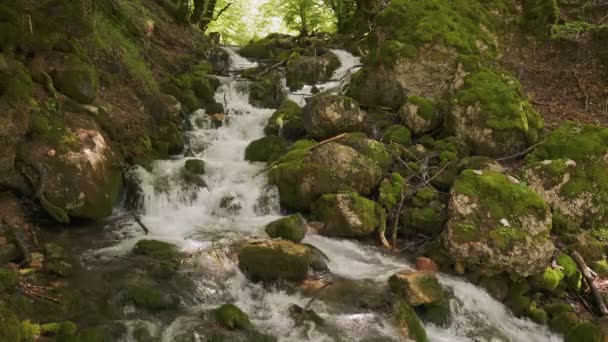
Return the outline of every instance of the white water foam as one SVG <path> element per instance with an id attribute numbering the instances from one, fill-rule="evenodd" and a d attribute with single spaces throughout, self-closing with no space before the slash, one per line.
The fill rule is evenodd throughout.
<path id="1" fill-rule="evenodd" d="M 154 238 L 176 243 L 185 250 L 194 251 L 222 244 L 222 239 L 229 240 L 231 236 L 264 236 L 263 229 L 264 225 L 280 216 L 276 189 L 268 188 L 263 163 L 249 163 L 244 160 L 244 150 L 249 142 L 263 136 L 263 128 L 273 110 L 254 108 L 248 102 L 247 83 L 227 76 L 216 94 L 217 101 L 226 104 L 227 120 L 225 126 L 215 129 L 204 111 L 199 111 L 192 116 L 193 125 L 202 121 L 203 125 L 188 134 L 195 158 L 203 159 L 206 163 L 205 188 L 183 187 L 180 178 L 181 171 L 188 157 L 180 156 L 172 160 L 156 161 L 151 172 L 142 169 L 136 170 L 143 184 L 144 212 L 142 219 L 150 230 L 150 236 L 139 235 L 123 243 L 116 251 L 127 252 L 138 238 Z M 193 314 L 179 317 L 162 329 L 161 341 L 174 342 L 197 324 L 198 312 L 208 310 L 227 302 L 233 302 L 246 312 L 260 330 L 278 337 L 280 341 L 357 341 L 374 337 L 397 341 L 401 340 L 390 319 L 383 314 L 363 309 L 357 312 L 340 312 L 318 299 L 311 307 L 332 326 L 336 328 L 332 334 L 312 325 L 297 328 L 288 311 L 292 303 L 305 307 L 309 299 L 300 294 L 268 289 L 250 282 L 238 269 L 236 262 L 227 249 L 213 254 L 201 253 L 194 263 L 205 270 L 197 281 L 199 285 L 197 296 L 202 304 L 189 310 Z M 452 312 L 452 323 L 447 329 L 430 324 L 426 326 L 431 341 L 519 341 L 548 342 L 559 341 L 560 337 L 550 334 L 546 328 L 526 320 L 516 318 L 500 303 L 491 298 L 486 292 L 460 279 L 441 275 L 440 282 L 453 291 Z M 381 286 L 391 274 L 412 267 L 406 260 L 383 253 L 379 248 L 364 245 L 355 241 L 334 239 L 310 234 L 304 241 L 318 248 L 328 256 L 330 270 L 334 275 L 356 280 L 369 280 Z M 333 89 L 337 92 L 357 69 L 359 59 L 344 51 L 332 50 L 343 63 L 330 82 L 316 86 L 322 90 Z M 228 48 L 234 71 L 256 66 Z M 197 341 L 202 339 L 199 332 L 194 331 L 187 333 Z M 291 97 L 302 105 L 304 96 Z M 302 92 L 309 94 L 312 87 L 307 86 Z"/>

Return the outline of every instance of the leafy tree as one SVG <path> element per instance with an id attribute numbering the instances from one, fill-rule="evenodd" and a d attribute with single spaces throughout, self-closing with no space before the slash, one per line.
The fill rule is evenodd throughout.
<path id="1" fill-rule="evenodd" d="M 314 31 L 331 31 L 335 29 L 335 19 L 326 3 L 320 0 L 270 0 L 264 7 L 264 12 L 269 16 L 282 17 L 285 24 L 288 28 L 299 31 L 301 35 L 305 36 Z"/>

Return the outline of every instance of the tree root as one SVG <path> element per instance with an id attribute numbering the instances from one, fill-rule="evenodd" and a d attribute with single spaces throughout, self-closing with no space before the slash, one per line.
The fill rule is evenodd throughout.
<path id="1" fill-rule="evenodd" d="M 598 288 L 594 283 L 594 278 L 593 273 L 587 265 L 582 257 L 577 251 L 573 251 L 572 254 L 573 259 L 575 260 L 589 287 L 590 288 L 598 308 L 600 312 L 601 316 L 608 316 L 608 309 Z"/>
<path id="2" fill-rule="evenodd" d="M 70 221 L 69 217 L 65 211 L 59 207 L 51 203 L 46 197 L 44 193 L 44 189 L 46 174 L 42 166 L 36 163 L 31 163 L 22 167 L 22 174 L 27 178 L 31 185 L 35 190 L 35 196 L 39 201 L 44 210 L 52 217 L 57 221 L 61 223 L 69 223 Z M 28 165 L 38 173 L 38 177 L 37 182 L 34 177 L 27 169 Z"/>

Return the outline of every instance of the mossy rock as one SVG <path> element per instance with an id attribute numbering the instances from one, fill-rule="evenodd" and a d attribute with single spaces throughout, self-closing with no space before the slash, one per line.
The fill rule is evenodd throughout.
<path id="1" fill-rule="evenodd" d="M 145 268 L 155 277 L 161 279 L 166 279 L 174 275 L 179 267 L 182 255 L 176 246 L 162 241 L 154 240 L 139 240 L 133 249 L 133 255 L 151 259 L 154 262 L 147 262 Z"/>
<path id="2" fill-rule="evenodd" d="M 411 133 L 409 129 L 402 125 L 391 125 L 383 132 L 381 140 L 387 144 L 395 143 L 405 147 L 411 146 L 412 142 Z"/>
<path id="3" fill-rule="evenodd" d="M 58 340 L 67 339 L 70 337 L 74 337 L 77 335 L 78 329 L 77 325 L 69 321 L 64 322 L 48 323 L 40 325 L 40 333 L 45 336 L 55 336 Z"/>
<path id="4" fill-rule="evenodd" d="M 389 170 L 393 162 L 393 156 L 385 144 L 376 140 L 367 138 L 367 136 L 363 133 L 351 133 L 339 141 L 342 144 L 351 147 L 361 154 L 367 157 L 375 163 L 385 172 Z"/>
<path id="5" fill-rule="evenodd" d="M 225 328 L 232 330 L 249 330 L 253 328 L 253 327 L 249 319 L 248 315 L 235 305 L 233 304 L 224 304 L 218 308 L 213 311 L 216 318 L 219 324 Z"/>
<path id="6" fill-rule="evenodd" d="M 10 60 L 7 62 L 4 58 L 4 56 L 0 54 L 0 99 L 4 99 L 9 103 L 16 103 L 29 100 L 33 93 L 33 82 L 27 69 L 19 62 Z"/>
<path id="7" fill-rule="evenodd" d="M 424 327 L 413 308 L 404 302 L 400 301 L 393 307 L 393 316 L 401 336 L 405 338 L 413 340 L 417 342 L 427 342 L 429 341 Z"/>
<path id="8" fill-rule="evenodd" d="M 249 95 L 250 101 L 255 107 L 264 108 L 277 108 L 282 104 L 286 97 L 281 81 L 281 76 L 276 72 L 269 72 L 258 81 L 252 82 L 249 87 Z"/>
<path id="9" fill-rule="evenodd" d="M 420 96 L 410 95 L 407 99 L 406 103 L 401 107 L 399 113 L 404 123 L 410 130 L 414 134 L 419 135 L 430 132 L 438 128 L 442 123 L 442 114 L 438 105 L 432 100 Z"/>
<path id="10" fill-rule="evenodd" d="M 264 129 L 264 133 L 267 135 L 277 135 L 289 140 L 296 140 L 304 137 L 306 133 L 302 118 L 302 108 L 300 107 L 294 102 L 290 100 L 285 100 L 277 110 L 276 110 L 268 121 L 268 123 Z"/>
<path id="11" fill-rule="evenodd" d="M 355 237 L 359 238 L 368 236 L 372 234 L 378 229 L 385 229 L 386 223 L 386 212 L 379 204 L 356 194 L 325 194 L 312 205 L 311 214 L 316 220 L 323 222 L 323 227 L 320 229 L 319 234 L 333 237 Z"/>
<path id="12" fill-rule="evenodd" d="M 336 95 L 320 95 L 309 99 L 303 110 L 303 116 L 304 126 L 309 136 L 316 139 L 327 139 L 342 133 L 362 131 L 365 127 L 365 113 L 360 108 L 357 102 L 348 97 Z"/>
<path id="13" fill-rule="evenodd" d="M 552 291 L 556 289 L 560 284 L 564 277 L 564 273 L 560 269 L 549 267 L 547 267 L 542 274 L 542 280 L 541 282 L 542 286 L 545 290 Z"/>
<path id="14" fill-rule="evenodd" d="M 587 124 L 580 124 L 572 122 L 568 122 L 549 133 L 544 140 L 545 142 L 536 148 L 528 155 L 526 159 L 528 163 L 540 162 L 544 160 L 567 159 L 577 161 L 581 161 L 591 157 L 597 158 L 602 157 L 608 153 L 608 128 L 600 126 Z"/>
<path id="15" fill-rule="evenodd" d="M 380 184 L 378 191 L 378 203 L 384 207 L 389 212 L 395 208 L 400 202 L 403 196 L 405 196 L 408 190 L 408 186 L 405 179 L 398 173 L 394 172 L 387 176 Z"/>
<path id="16" fill-rule="evenodd" d="M 563 312 L 558 314 L 550 320 L 549 325 L 550 329 L 558 333 L 566 335 L 570 331 L 574 328 L 581 323 L 582 320 L 578 317 L 576 313 L 572 312 Z"/>
<path id="17" fill-rule="evenodd" d="M 307 224 L 304 218 L 301 214 L 297 213 L 277 220 L 270 223 L 266 226 L 265 231 L 270 238 L 280 238 L 297 243 L 301 242 L 305 237 L 307 230 Z"/>
<path id="18" fill-rule="evenodd" d="M 122 302 L 126 304 L 132 304 L 139 308 L 153 312 L 166 310 L 177 309 L 180 303 L 178 298 L 170 294 L 164 292 L 151 285 L 130 285 L 125 288 L 122 294 Z"/>
<path id="19" fill-rule="evenodd" d="M 336 55 L 330 52 L 320 56 L 301 56 L 294 58 L 290 58 L 286 65 L 286 79 L 287 85 L 293 92 L 301 89 L 304 84 L 311 85 L 330 80 L 335 70 L 340 66 L 340 62 Z"/>
<path id="20" fill-rule="evenodd" d="M 564 342 L 599 342 L 603 341 L 603 335 L 601 329 L 596 325 L 590 322 L 584 322 L 577 325 L 571 330 L 567 333 L 565 337 Z"/>
<path id="21" fill-rule="evenodd" d="M 77 101 L 81 103 L 88 104 L 92 102 L 97 97 L 98 85 L 97 73 L 94 66 L 76 55 L 66 55 L 61 66 L 56 71 L 54 77 L 54 83 L 58 90 Z"/>
<path id="22" fill-rule="evenodd" d="M 508 156 L 519 152 L 538 141 L 538 133 L 543 127 L 543 120 L 539 113 L 534 110 L 527 100 L 518 81 L 510 75 L 502 71 L 491 69 L 482 69 L 467 78 L 463 86 L 456 94 L 453 100 L 453 107 L 446 123 L 446 128 L 462 140 L 468 143 L 476 155 L 493 157 Z"/>
<path id="23" fill-rule="evenodd" d="M 320 316 L 312 309 L 304 309 L 298 305 L 294 304 L 289 308 L 290 315 L 295 322 L 300 324 L 300 325 L 304 322 L 311 322 L 318 326 L 322 326 L 325 324 L 325 320 Z"/>
<path id="24" fill-rule="evenodd" d="M 439 283 L 437 277 L 432 272 L 416 271 L 415 272 L 399 273 L 392 275 L 387 281 L 392 292 L 409 305 L 416 307 L 416 306 L 432 304 L 441 302 L 445 296 L 444 290 Z"/>
<path id="25" fill-rule="evenodd" d="M 20 276 L 18 270 L 4 268 L 0 268 L 0 289 L 7 291 L 14 290 L 20 281 Z"/>
<path id="26" fill-rule="evenodd" d="M 447 220 L 446 205 L 438 200 L 433 200 L 422 206 L 418 206 L 415 204 L 406 206 L 406 209 L 400 213 L 401 217 L 399 231 L 401 235 L 411 237 L 417 236 L 418 234 L 429 235 L 433 235 L 438 232 Z"/>
<path id="27" fill-rule="evenodd" d="M 393 71 L 386 67 L 382 66 L 376 66 L 372 67 L 364 67 L 353 75 L 349 87 L 347 95 L 364 105 L 390 108 L 392 110 L 397 110 L 403 103 L 405 96 L 405 92 L 397 80 Z"/>
<path id="28" fill-rule="evenodd" d="M 365 195 L 370 194 L 372 190 L 381 181 L 381 170 L 373 161 L 349 147 L 333 142 L 324 144 L 311 149 L 314 143 L 309 141 L 299 141 L 294 144 L 287 153 L 278 160 L 271 168 L 269 174 L 270 182 L 278 187 L 282 205 L 288 208 L 303 211 L 308 211 L 311 204 L 322 195 L 350 191 Z"/>
<path id="29" fill-rule="evenodd" d="M 537 193 L 515 178 L 489 170 L 464 170 L 452 186 L 449 208 L 449 220 L 443 234 L 443 241 L 453 259 L 461 262 L 468 268 L 474 269 L 481 274 L 492 275 L 505 271 L 513 275 L 528 276 L 541 272 L 551 259 L 554 247 L 549 235 L 551 228 L 551 212 L 545 201 Z"/>
<path id="30" fill-rule="evenodd" d="M 439 302 L 429 304 L 416 307 L 416 310 L 421 320 L 425 322 L 429 322 L 436 325 L 440 327 L 447 327 L 450 325 L 452 317 L 451 316 L 450 302 L 448 298 L 446 298 Z"/>
<path id="31" fill-rule="evenodd" d="M 39 336 L 39 328 L 38 326 L 27 321 L 21 321 L 17 315 L 10 309 L 2 303 L 0 306 L 0 324 L 0 340 L 4 341 L 29 342 L 37 341 Z"/>
<path id="32" fill-rule="evenodd" d="M 245 151 L 245 160 L 256 162 L 273 162 L 286 152 L 287 148 L 287 143 L 283 138 L 276 136 L 268 136 L 253 141 L 248 145 Z"/>
<path id="33" fill-rule="evenodd" d="M 205 164 L 204 160 L 198 159 L 189 159 L 185 162 L 184 167 L 184 169 L 189 172 L 193 174 L 200 175 L 204 175 L 205 173 Z"/>
<path id="34" fill-rule="evenodd" d="M 275 282 L 281 280 L 296 282 L 302 281 L 307 277 L 312 261 L 312 253 L 310 248 L 304 245 L 297 244 L 286 240 L 261 240 L 245 244 L 240 250 L 238 255 L 240 268 L 247 277 L 253 281 L 258 281 L 266 283 Z"/>

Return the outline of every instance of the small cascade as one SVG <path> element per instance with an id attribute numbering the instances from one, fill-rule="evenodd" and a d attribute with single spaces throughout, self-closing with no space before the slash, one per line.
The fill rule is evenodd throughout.
<path id="1" fill-rule="evenodd" d="M 264 163 L 251 163 L 244 160 L 244 150 L 250 142 L 263 136 L 263 128 L 274 110 L 255 108 L 249 102 L 247 82 L 235 77 L 220 77 L 221 85 L 216 94 L 217 101 L 225 104 L 227 116 L 224 126 L 216 128 L 202 109 L 192 115 L 193 130 L 188 135 L 193 155 L 155 162 L 150 172 L 140 168 L 135 171 L 141 181 L 144 200 L 142 220 L 150 230 L 150 235 L 134 234 L 118 246 L 101 252 L 126 253 L 141 237 L 170 241 L 195 255 L 193 265 L 204 270 L 193 279 L 198 286 L 195 295 L 198 303 L 167 325 L 150 327 L 149 332 L 163 342 L 204 340 L 204 331 L 197 330 L 200 313 L 228 302 L 234 303 L 250 315 L 253 322 L 260 330 L 278 337 L 279 341 L 400 341 L 399 335 L 390 318 L 383 313 L 354 307 L 348 303 L 338 306 L 320 299 L 310 305 L 328 324 L 323 329 L 313 326 L 296 327 L 289 314 L 290 307 L 294 304 L 305 307 L 310 299 L 301 294 L 269 289 L 250 282 L 239 270 L 229 248 L 232 238 L 264 237 L 263 226 L 280 216 L 277 190 L 268 186 Z M 493 299 L 483 290 L 460 279 L 440 274 L 440 282 L 452 291 L 454 296 L 451 303 L 452 323 L 447 329 L 430 324 L 426 326 L 431 341 L 509 341 L 549 342 L 561 340 L 545 328 L 530 321 L 517 318 L 502 304 Z M 397 271 L 412 268 L 405 259 L 387 255 L 378 247 L 366 246 L 356 241 L 334 239 L 311 234 L 303 241 L 316 247 L 328 256 L 332 275 L 353 281 L 364 280 L 376 287 L 383 286 L 389 276 Z M 329 82 L 315 86 L 320 90 L 337 93 L 348 83 L 351 74 L 357 71 L 360 60 L 345 51 L 332 50 L 342 64 Z M 206 172 L 202 178 L 205 184 L 184 185 L 183 171 L 186 161 L 193 158 L 205 160 Z M 233 72 L 257 66 L 236 53 L 231 47 L 225 49 L 229 53 Z M 308 86 L 289 97 L 302 106 L 313 87 Z M 128 324 L 148 325 L 138 320 Z M 207 248 L 216 245 L 211 256 Z"/>

